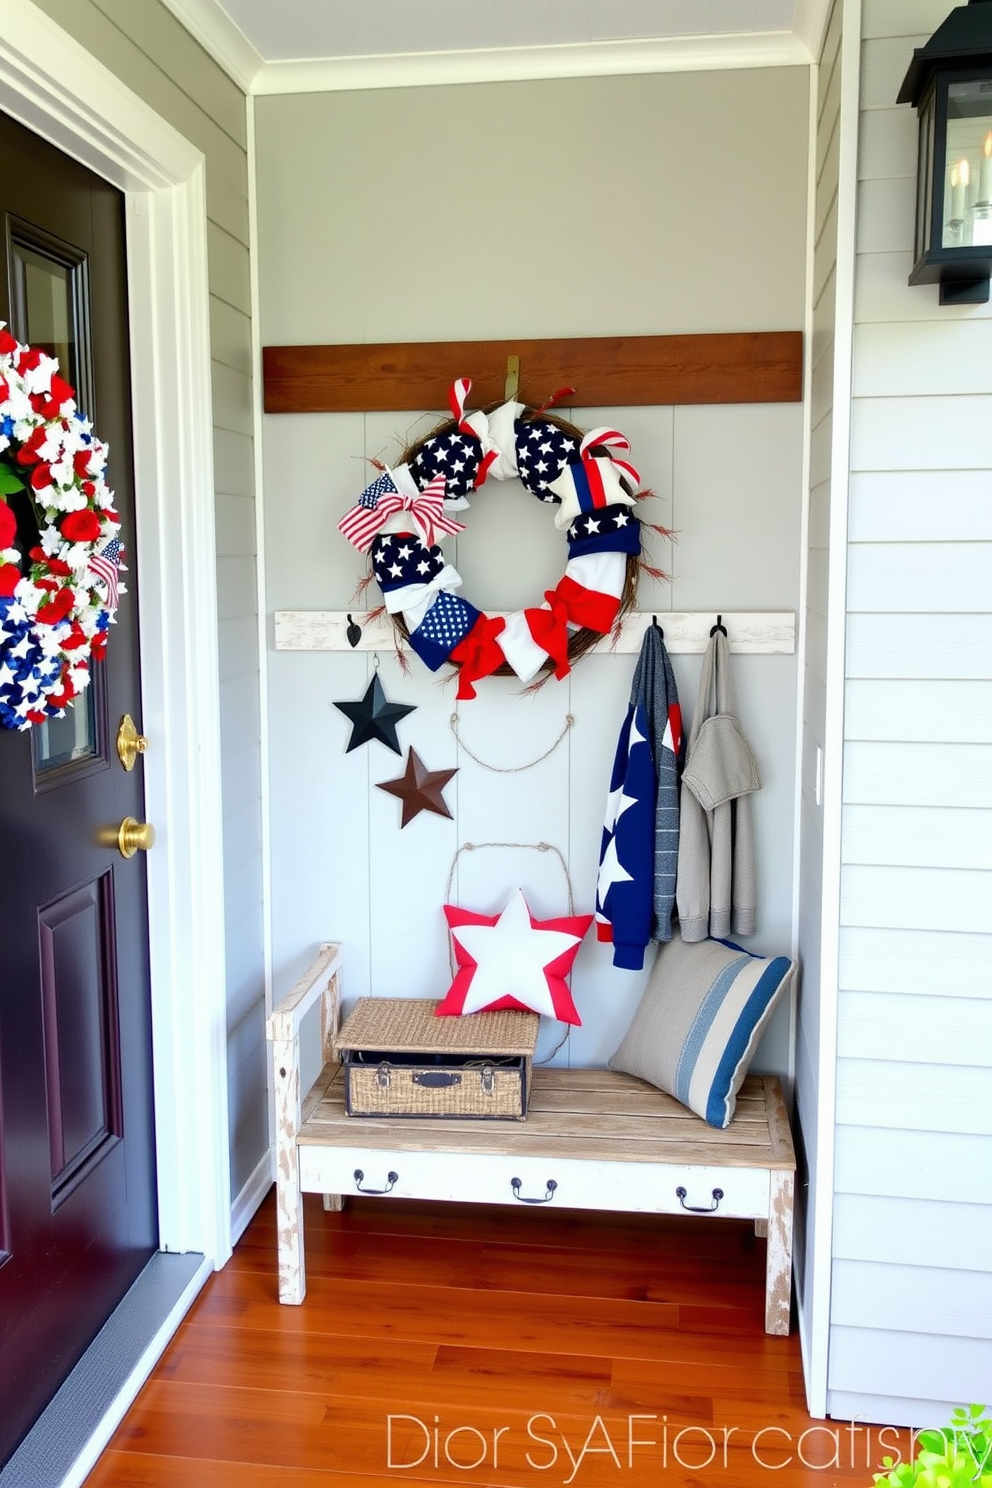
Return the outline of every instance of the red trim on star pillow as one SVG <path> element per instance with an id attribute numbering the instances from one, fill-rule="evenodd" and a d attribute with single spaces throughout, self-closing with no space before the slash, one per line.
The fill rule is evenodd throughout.
<path id="1" fill-rule="evenodd" d="M 582 1025 L 566 979 L 593 915 L 581 915 L 539 920 L 532 915 L 520 890 L 516 890 L 501 913 L 489 916 L 453 905 L 444 905 L 458 968 L 450 989 L 436 1010 L 437 1015 L 463 1016 L 482 1011 L 513 1009 L 534 1011 L 573 1025 Z"/>

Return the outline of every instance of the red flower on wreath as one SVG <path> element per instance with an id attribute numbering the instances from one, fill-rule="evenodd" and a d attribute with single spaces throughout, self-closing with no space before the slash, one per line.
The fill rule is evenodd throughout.
<path id="1" fill-rule="evenodd" d="M 0 549 L 10 547 L 14 541 L 16 534 L 16 518 L 13 512 L 5 502 L 0 502 Z"/>
<path id="2" fill-rule="evenodd" d="M 39 607 L 37 614 L 37 622 L 48 625 L 54 625 L 65 618 L 73 608 L 75 601 L 74 591 L 71 587 L 65 586 L 57 593 L 52 600 L 44 603 Z"/>
<path id="3" fill-rule="evenodd" d="M 102 529 L 100 519 L 92 509 L 68 513 L 61 523 L 60 531 L 69 542 L 93 542 L 99 537 Z"/>

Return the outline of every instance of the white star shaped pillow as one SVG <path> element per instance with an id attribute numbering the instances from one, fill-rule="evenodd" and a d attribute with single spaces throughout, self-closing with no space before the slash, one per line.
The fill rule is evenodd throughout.
<path id="1" fill-rule="evenodd" d="M 521 890 L 516 889 L 500 915 L 484 915 L 452 905 L 444 905 L 458 967 L 452 986 L 436 1010 L 438 1015 L 460 1015 L 504 1009 L 530 1010 L 574 1025 L 581 1023 L 566 982 L 580 944 L 593 918 L 587 914 L 539 921 L 531 914 Z"/>

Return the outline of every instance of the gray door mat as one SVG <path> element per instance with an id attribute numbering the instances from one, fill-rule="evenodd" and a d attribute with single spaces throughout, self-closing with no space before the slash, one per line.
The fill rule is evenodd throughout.
<path id="1" fill-rule="evenodd" d="M 198 1253 L 172 1254 L 158 1251 L 150 1260 L 36 1423 L 0 1471 L 0 1488 L 78 1488 L 90 1471 L 212 1270 L 212 1265 Z"/>

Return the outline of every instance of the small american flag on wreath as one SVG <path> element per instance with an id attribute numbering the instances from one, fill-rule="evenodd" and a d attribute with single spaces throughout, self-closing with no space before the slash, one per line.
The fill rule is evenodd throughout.
<path id="1" fill-rule="evenodd" d="M 100 553 L 92 555 L 89 561 L 89 570 L 97 580 L 106 586 L 108 608 L 112 610 L 117 608 L 119 601 L 119 577 L 120 561 L 123 555 L 123 549 L 119 538 L 113 537 Z"/>
<path id="2" fill-rule="evenodd" d="M 398 494 L 398 488 L 391 473 L 387 470 L 364 490 L 358 502 L 339 523 L 339 530 L 356 547 L 362 550 L 367 548 L 371 540 L 382 524 L 375 514 L 381 495 Z"/>

